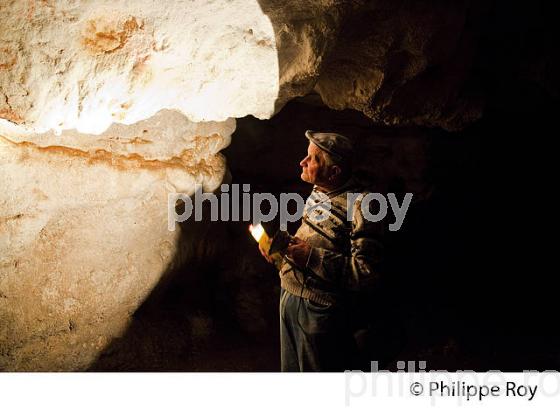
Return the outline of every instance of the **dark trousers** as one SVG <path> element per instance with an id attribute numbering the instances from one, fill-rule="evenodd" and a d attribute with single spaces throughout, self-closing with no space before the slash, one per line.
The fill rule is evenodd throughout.
<path id="1" fill-rule="evenodd" d="M 352 361 L 355 356 L 356 350 L 355 342 L 348 325 L 348 319 L 346 310 L 343 304 L 322 305 L 291 294 L 281 288 L 280 304 L 281 371 L 285 372 L 306 371 L 319 371 L 336 372 L 352 369 Z"/>

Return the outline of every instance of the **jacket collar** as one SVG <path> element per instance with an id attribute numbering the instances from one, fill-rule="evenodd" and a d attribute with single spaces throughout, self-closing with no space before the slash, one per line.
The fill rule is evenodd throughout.
<path id="1" fill-rule="evenodd" d="M 349 180 L 339 187 L 333 190 L 326 192 L 325 191 L 321 189 L 316 185 L 313 187 L 313 191 L 320 192 L 327 195 L 330 199 L 342 193 L 351 191 L 358 187 L 358 184 L 354 177 L 350 177 Z"/>

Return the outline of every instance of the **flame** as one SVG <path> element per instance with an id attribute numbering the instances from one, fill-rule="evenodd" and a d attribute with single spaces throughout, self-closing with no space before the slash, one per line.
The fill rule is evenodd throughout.
<path id="1" fill-rule="evenodd" d="M 256 241 L 259 242 L 262 237 L 264 233 L 264 229 L 261 224 L 254 226 L 252 225 L 253 224 L 249 225 L 249 230 Z"/>

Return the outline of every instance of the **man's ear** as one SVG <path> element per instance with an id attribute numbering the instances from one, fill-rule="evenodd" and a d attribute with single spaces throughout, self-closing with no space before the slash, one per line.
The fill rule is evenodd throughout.
<path id="1" fill-rule="evenodd" d="M 337 165 L 332 165 L 331 168 L 331 178 L 335 178 L 341 175 L 342 171 L 341 167 Z"/>

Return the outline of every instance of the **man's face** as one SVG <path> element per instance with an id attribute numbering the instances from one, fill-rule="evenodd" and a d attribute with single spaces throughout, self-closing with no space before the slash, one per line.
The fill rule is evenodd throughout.
<path id="1" fill-rule="evenodd" d="M 320 186 L 328 183 L 327 172 L 327 166 L 325 165 L 321 150 L 317 145 L 310 141 L 307 152 L 307 156 L 299 163 L 302 168 L 301 179 L 306 182 Z"/>

